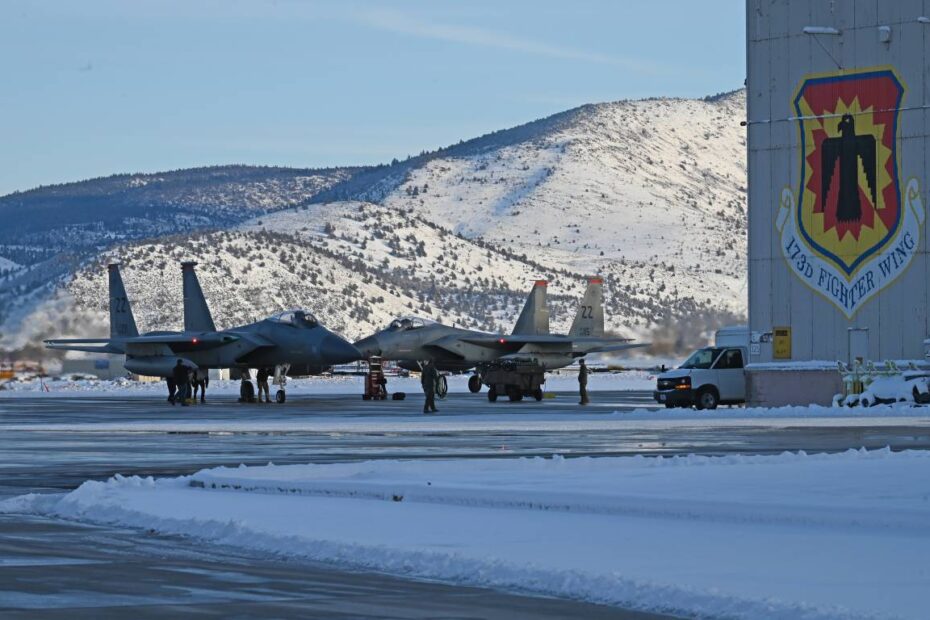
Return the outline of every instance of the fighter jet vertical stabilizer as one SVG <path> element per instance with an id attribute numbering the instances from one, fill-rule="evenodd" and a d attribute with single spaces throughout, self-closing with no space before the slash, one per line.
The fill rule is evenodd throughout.
<path id="1" fill-rule="evenodd" d="M 547 280 L 537 280 L 525 304 L 512 332 L 513 335 L 549 335 L 549 311 L 547 305 Z"/>
<path id="2" fill-rule="evenodd" d="M 128 297 L 122 280 L 118 263 L 113 263 L 108 265 L 110 304 L 109 302 L 110 322 L 110 339 L 137 337 L 139 334 Z"/>
<path id="3" fill-rule="evenodd" d="M 183 278 L 183 294 L 184 332 L 215 332 L 216 330 L 214 322 L 195 271 L 196 262 L 181 262 Z"/>
<path id="4" fill-rule="evenodd" d="M 588 281 L 587 288 L 569 332 L 569 336 L 578 337 L 603 337 L 605 332 L 604 326 L 605 324 L 603 302 L 603 277 L 591 277 Z"/>

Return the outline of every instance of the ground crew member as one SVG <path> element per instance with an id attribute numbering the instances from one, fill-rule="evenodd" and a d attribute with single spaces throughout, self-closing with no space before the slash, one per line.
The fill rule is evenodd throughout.
<path id="1" fill-rule="evenodd" d="M 424 408 L 424 413 L 426 414 L 438 412 L 435 403 L 435 393 L 437 380 L 439 375 L 435 366 L 431 361 L 427 361 L 422 368 L 421 377 L 421 384 L 426 398 Z"/>
<path id="2" fill-rule="evenodd" d="M 184 365 L 183 360 L 178 359 L 175 367 L 173 368 L 172 375 L 177 388 L 176 400 L 180 400 L 182 406 L 189 406 L 187 401 L 189 385 L 189 373 L 188 368 Z M 174 400 L 171 404 L 174 405 Z"/>
<path id="3" fill-rule="evenodd" d="M 270 403 L 270 392 L 268 383 L 268 379 L 270 374 L 268 368 L 260 368 L 257 372 L 258 394 L 258 402 L 262 402 L 262 395 L 264 392 L 265 398 L 265 402 Z"/>
<path id="4" fill-rule="evenodd" d="M 588 369 L 584 359 L 581 359 L 578 377 L 580 396 L 580 405 L 588 405 L 590 401 L 588 395 L 587 389 L 588 375 Z"/>
<path id="5" fill-rule="evenodd" d="M 201 402 L 204 403 L 205 401 L 205 392 L 209 384 L 209 371 L 202 371 L 201 386 Z"/>
<path id="6" fill-rule="evenodd" d="M 199 369 L 194 371 L 192 375 L 193 399 L 196 403 L 198 390 L 200 391 L 200 402 L 205 404 L 205 392 L 208 381 L 208 376 L 206 371 L 205 371 Z"/>
<path id="7" fill-rule="evenodd" d="M 168 376 L 170 377 L 166 377 L 166 382 L 169 393 L 168 401 L 174 405 L 175 397 L 177 389 L 177 385 L 175 381 L 173 376 Z"/>

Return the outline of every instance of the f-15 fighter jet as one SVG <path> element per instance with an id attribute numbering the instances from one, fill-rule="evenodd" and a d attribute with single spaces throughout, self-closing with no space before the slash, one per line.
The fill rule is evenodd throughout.
<path id="1" fill-rule="evenodd" d="M 475 374 L 469 380 L 469 389 L 476 394 L 483 384 L 489 387 L 488 398 L 493 403 L 499 395 L 506 395 L 513 402 L 529 395 L 541 401 L 546 371 L 561 368 L 590 353 L 616 351 L 648 345 L 632 343 L 629 339 L 607 337 L 604 332 L 603 283 L 602 278 L 591 278 L 568 335 L 549 334 L 549 315 L 546 305 L 547 281 L 536 282 L 511 335 L 503 335 L 456 328 L 414 317 L 396 319 L 386 328 L 354 344 L 364 357 L 377 356 L 398 362 L 401 367 L 416 370 L 423 361 L 432 361 L 439 370 L 460 371 L 475 369 Z"/>
<path id="2" fill-rule="evenodd" d="M 282 312 L 258 322 L 224 330 L 216 330 L 194 270 L 195 263 L 183 263 L 184 303 L 184 332 L 151 332 L 139 334 L 117 263 L 109 265 L 110 317 L 110 338 L 88 339 L 46 340 L 45 345 L 51 349 L 126 355 L 125 368 L 134 373 L 151 376 L 169 377 L 178 361 L 193 369 L 231 368 L 244 372 L 241 393 L 243 400 L 252 400 L 254 388 L 248 378 L 248 368 L 275 368 L 275 376 L 283 379 L 292 368 L 301 368 L 301 374 L 318 374 L 330 366 L 360 359 L 360 353 L 352 344 L 323 327 L 308 310 L 293 310 Z M 276 398 L 278 402 L 286 401 L 282 379 Z"/>

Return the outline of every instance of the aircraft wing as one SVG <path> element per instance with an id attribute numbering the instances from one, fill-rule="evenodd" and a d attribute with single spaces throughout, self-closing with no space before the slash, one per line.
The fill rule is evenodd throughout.
<path id="1" fill-rule="evenodd" d="M 223 333 L 213 333 L 193 334 L 178 333 L 171 334 L 143 335 L 125 339 L 127 345 L 163 344 L 170 347 L 174 346 L 185 347 L 198 344 L 198 348 L 211 348 L 234 342 L 240 339 L 238 335 Z"/>
<path id="2" fill-rule="evenodd" d="M 517 335 L 507 336 L 503 336 L 466 338 L 461 340 L 470 344 L 503 350 L 514 350 L 526 345 L 532 345 L 543 350 L 549 348 L 562 350 L 570 347 L 577 354 L 618 351 L 649 346 L 651 343 L 633 343 L 632 339 L 620 338 L 577 337 L 558 335 L 529 335 L 525 336 Z"/>
<path id="3" fill-rule="evenodd" d="M 43 341 L 47 349 L 57 350 L 76 351 L 96 353 L 113 353 L 117 354 L 124 353 L 124 349 L 108 338 L 87 338 L 83 339 L 53 339 Z"/>
<path id="4" fill-rule="evenodd" d="M 648 347 L 653 343 L 632 343 L 628 342 L 626 343 L 605 344 L 600 346 L 595 345 L 590 348 L 586 348 L 577 354 L 582 355 L 589 353 L 596 353 L 613 352 L 637 348 Z"/>
<path id="5" fill-rule="evenodd" d="M 499 336 L 477 337 L 461 338 L 462 341 L 470 344 L 495 348 L 503 348 L 513 346 L 521 346 L 527 344 L 570 344 L 571 340 L 567 337 L 555 335 L 503 335 Z"/>
<path id="6" fill-rule="evenodd" d="M 568 337 L 559 335 L 494 335 L 490 336 L 479 336 L 462 338 L 461 342 L 472 345 L 491 349 L 503 355 L 515 353 L 528 345 L 533 346 L 535 350 L 543 352 L 562 353 L 569 353 L 572 349 L 572 339 Z"/>

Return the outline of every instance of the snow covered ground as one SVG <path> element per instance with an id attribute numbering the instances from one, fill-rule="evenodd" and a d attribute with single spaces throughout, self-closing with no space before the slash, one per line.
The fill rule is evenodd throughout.
<path id="1" fill-rule="evenodd" d="M 703 616 L 748 618 L 925 617 L 930 582 L 930 453 L 878 451 L 827 455 L 785 454 L 773 456 L 541 459 L 435 461 L 376 461 L 346 464 L 216 468 L 185 477 L 158 480 L 116 477 L 106 482 L 88 482 L 69 494 L 23 496 L 0 503 L 0 511 L 32 513 L 145 528 L 285 556 L 306 558 L 407 576 L 541 593 L 637 608 Z"/>

